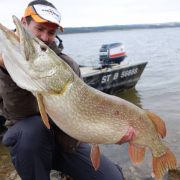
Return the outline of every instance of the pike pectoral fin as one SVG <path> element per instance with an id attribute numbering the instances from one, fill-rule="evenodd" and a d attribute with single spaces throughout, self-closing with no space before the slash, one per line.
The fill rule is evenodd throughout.
<path id="1" fill-rule="evenodd" d="M 50 128 L 49 120 L 47 114 L 45 110 L 45 107 L 43 102 L 43 98 L 41 94 L 40 93 L 36 93 L 36 96 L 39 108 L 41 116 L 42 119 L 45 125 L 49 130 Z"/>
<path id="2" fill-rule="evenodd" d="M 129 145 L 128 150 L 131 161 L 135 164 L 138 164 L 143 161 L 145 154 L 145 147 L 136 146 L 132 144 L 129 143 Z"/>
<path id="3" fill-rule="evenodd" d="M 155 127 L 157 131 L 160 135 L 163 139 L 166 135 L 166 127 L 164 122 L 160 117 L 155 114 L 151 112 L 147 112 L 148 117 L 149 117 L 155 126 Z"/>
<path id="4" fill-rule="evenodd" d="M 90 156 L 92 164 L 95 170 L 97 170 L 99 168 L 100 164 L 100 149 L 98 145 L 99 144 L 92 144 L 91 148 L 91 152 Z"/>

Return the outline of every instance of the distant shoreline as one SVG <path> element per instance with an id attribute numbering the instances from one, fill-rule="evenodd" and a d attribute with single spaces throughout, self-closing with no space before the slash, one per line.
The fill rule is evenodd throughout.
<path id="1" fill-rule="evenodd" d="M 127 25 L 114 25 L 104 26 L 88 27 L 66 27 L 64 28 L 64 32 L 63 34 L 81 33 L 100 32 L 108 31 L 121 30 L 125 30 L 142 29 L 147 29 L 164 28 L 173 28 L 180 27 L 180 23 L 174 22 L 175 23 L 171 23 L 151 24 L 143 24 Z"/>

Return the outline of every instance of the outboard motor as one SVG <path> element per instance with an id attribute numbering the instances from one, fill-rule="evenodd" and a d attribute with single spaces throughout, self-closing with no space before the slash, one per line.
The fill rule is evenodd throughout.
<path id="1" fill-rule="evenodd" d="M 119 64 L 125 59 L 126 55 L 126 53 L 124 49 L 124 45 L 121 43 L 113 43 L 109 44 L 106 44 L 102 45 L 99 52 L 100 64 L 105 65 L 115 64 Z"/>

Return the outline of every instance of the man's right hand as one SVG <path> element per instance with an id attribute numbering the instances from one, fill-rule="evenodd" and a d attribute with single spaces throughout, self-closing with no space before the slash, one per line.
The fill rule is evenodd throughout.
<path id="1" fill-rule="evenodd" d="M 5 68 L 2 56 L 1 52 L 0 54 L 0 66 L 4 68 Z"/>

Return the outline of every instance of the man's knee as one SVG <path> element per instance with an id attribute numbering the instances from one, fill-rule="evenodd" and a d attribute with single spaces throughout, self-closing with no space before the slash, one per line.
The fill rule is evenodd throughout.
<path id="1" fill-rule="evenodd" d="M 51 167 L 52 163 L 52 157 L 54 149 L 52 133 L 48 130 L 46 128 L 43 124 L 43 123 L 39 117 L 33 117 L 22 120 L 10 128 L 8 130 L 5 134 L 3 138 L 3 142 L 5 145 L 10 147 L 10 152 L 12 159 L 12 161 L 17 170 L 22 177 L 27 172 L 32 171 L 33 173 L 31 174 L 35 174 L 33 169 L 41 169 L 42 173 L 44 172 L 45 173 L 49 171 Z"/>
<path id="2" fill-rule="evenodd" d="M 27 118 L 20 121 L 13 126 L 8 129 L 3 138 L 3 144 L 5 144 L 7 146 L 14 146 L 15 144 L 19 146 L 23 149 L 29 151 L 37 150 L 43 146 L 47 144 L 52 145 L 53 141 L 52 134 L 52 132 L 45 127 L 40 117 L 41 116 L 34 116 Z"/>

